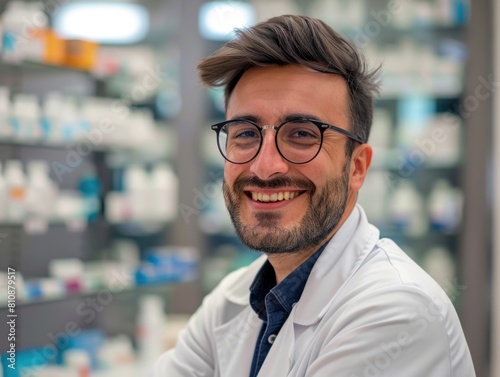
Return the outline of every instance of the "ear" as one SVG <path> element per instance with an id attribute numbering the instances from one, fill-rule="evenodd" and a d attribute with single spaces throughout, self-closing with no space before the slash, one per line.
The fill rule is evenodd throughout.
<path id="1" fill-rule="evenodd" d="M 356 192 L 360 190 L 372 161 L 373 151 L 372 147 L 367 144 L 362 144 L 354 149 L 350 165 L 350 189 Z"/>

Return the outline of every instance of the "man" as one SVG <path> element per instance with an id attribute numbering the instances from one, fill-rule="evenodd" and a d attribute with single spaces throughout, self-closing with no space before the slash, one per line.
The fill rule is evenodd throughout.
<path id="1" fill-rule="evenodd" d="M 229 275 L 205 298 L 201 307 L 193 316 L 174 349 L 161 357 L 153 368 L 153 377 L 221 376 L 234 377 L 328 376 L 343 377 L 470 377 L 475 375 L 469 351 L 456 312 L 443 290 L 390 240 L 379 238 L 379 231 L 369 223 L 356 200 L 372 159 L 372 149 L 367 143 L 372 119 L 373 96 L 377 89 L 374 72 L 369 70 L 355 47 L 319 20 L 300 16 L 281 16 L 240 32 L 235 40 L 229 42 L 198 66 L 204 84 L 225 86 L 227 121 L 211 126 L 217 135 L 218 146 L 225 160 L 223 190 L 227 207 L 238 235 L 246 245 L 265 254 L 252 264 Z"/>

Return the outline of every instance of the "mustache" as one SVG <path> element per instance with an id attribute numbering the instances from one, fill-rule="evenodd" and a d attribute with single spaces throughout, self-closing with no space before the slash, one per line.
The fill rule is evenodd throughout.
<path id="1" fill-rule="evenodd" d="M 287 177 L 279 177 L 268 180 L 263 180 L 257 177 L 253 176 L 254 177 L 242 177 L 237 179 L 234 183 L 233 190 L 236 192 L 242 192 L 244 188 L 250 186 L 263 189 L 286 188 L 297 188 L 311 191 L 315 192 L 315 185 L 311 181 L 303 179 L 294 179 Z"/>

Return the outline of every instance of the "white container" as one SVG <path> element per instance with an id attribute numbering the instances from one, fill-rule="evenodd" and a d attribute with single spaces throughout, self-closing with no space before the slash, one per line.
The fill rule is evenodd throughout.
<path id="1" fill-rule="evenodd" d="M 27 206 L 27 213 L 30 219 L 44 222 L 48 222 L 54 218 L 55 199 L 57 194 L 58 189 L 54 182 L 50 180 L 49 173 L 50 169 L 48 164 L 46 161 L 38 160 L 28 162 Z"/>
<path id="2" fill-rule="evenodd" d="M 26 14 L 25 3 L 21 1 L 10 1 L 7 6 L 1 17 L 1 21 L 4 29 L 3 34 L 2 59 L 8 62 L 19 63 L 24 59 L 27 39 L 25 35 L 26 31 L 23 30 L 26 24 L 26 19 L 25 21 Z"/>
<path id="3" fill-rule="evenodd" d="M 150 209 L 152 201 L 149 176 L 145 169 L 139 165 L 131 165 L 126 170 L 124 176 L 124 187 L 130 199 L 131 209 L 132 214 L 131 215 L 132 220 L 139 221 L 148 221 L 151 217 Z"/>
<path id="4" fill-rule="evenodd" d="M 62 143 L 63 139 L 61 119 L 65 104 L 63 95 L 58 92 L 50 92 L 48 95 L 43 104 L 42 111 L 42 128 L 41 132 L 42 136 L 42 140 L 50 144 L 58 144 Z"/>
<path id="5" fill-rule="evenodd" d="M 404 232 L 411 236 L 423 236 L 428 229 L 428 223 L 425 211 L 425 204 L 422 196 L 418 191 L 413 183 L 403 180 L 401 180 L 391 198 L 390 209 L 392 217 L 392 221 L 396 226 L 401 227 Z"/>
<path id="6" fill-rule="evenodd" d="M 137 330 L 136 334 L 139 354 L 139 361 L 142 365 L 149 366 L 164 352 L 166 348 L 165 335 L 163 331 L 166 323 L 166 316 L 163 309 L 164 303 L 161 297 L 153 295 L 144 295 L 139 302 L 139 311 L 137 319 Z"/>
<path id="7" fill-rule="evenodd" d="M 80 123 L 79 120 L 79 116 L 76 104 L 73 98 L 68 98 L 63 102 L 63 106 L 61 111 L 60 122 L 62 140 L 65 142 L 69 142 L 74 140 L 78 137 Z"/>
<path id="8" fill-rule="evenodd" d="M 81 223 L 83 225 L 87 222 L 85 216 L 85 212 L 84 201 L 79 192 L 65 190 L 60 192 L 56 199 L 55 206 L 55 216 L 57 220 L 65 222 L 68 224 L 77 224 Z"/>
<path id="9" fill-rule="evenodd" d="M 109 339 L 100 347 L 97 353 L 97 357 L 99 368 L 109 373 L 115 372 L 117 376 L 135 377 L 133 373 L 133 368 L 135 361 L 135 356 L 131 340 L 126 335 L 120 335 L 114 338 Z M 117 374 L 119 370 L 121 373 Z"/>
<path id="10" fill-rule="evenodd" d="M 48 28 L 49 24 L 48 18 L 44 10 L 44 6 L 42 2 L 26 2 L 25 7 L 26 17 L 24 18 L 25 26 L 25 30 L 30 30 L 31 34 L 27 35 L 26 42 L 26 47 L 24 50 L 24 59 L 32 61 L 41 62 L 44 60 L 44 55 L 46 47 L 44 38 L 42 38 L 38 35 L 35 34 L 37 30 L 42 30 Z"/>
<path id="11" fill-rule="evenodd" d="M 151 211 L 152 219 L 156 221 L 168 221 L 173 220 L 177 216 L 179 183 L 176 175 L 168 164 L 159 164 L 152 169 L 151 176 L 151 190 L 152 204 Z"/>
<path id="12" fill-rule="evenodd" d="M 26 205 L 26 179 L 22 167 L 21 161 L 17 160 L 9 160 L 6 164 L 4 176 L 5 178 L 7 189 L 6 213 L 7 221 L 15 223 L 20 223 L 25 219 Z"/>
<path id="13" fill-rule="evenodd" d="M 80 349 L 69 349 L 63 352 L 63 357 L 64 363 L 67 367 L 70 370 L 78 377 L 91 377 L 91 361 L 90 356 L 86 350 Z"/>
<path id="14" fill-rule="evenodd" d="M 14 97 L 13 106 L 13 111 L 14 133 L 13 135 L 14 139 L 24 142 L 33 142 L 40 139 L 41 134 L 40 121 L 40 107 L 38 103 L 38 99 L 35 95 L 25 94 L 18 94 Z"/>
<path id="15" fill-rule="evenodd" d="M 452 187 L 448 181 L 444 179 L 439 179 L 433 186 L 429 196 L 428 203 L 429 218 L 432 226 L 443 232 L 448 233 L 456 231 L 461 222 L 462 212 L 462 206 L 463 202 L 462 195 L 460 191 Z"/>

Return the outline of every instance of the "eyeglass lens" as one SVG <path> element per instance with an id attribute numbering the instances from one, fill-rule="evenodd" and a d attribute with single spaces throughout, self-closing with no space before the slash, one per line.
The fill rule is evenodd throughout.
<path id="1" fill-rule="evenodd" d="M 322 141 L 322 134 L 318 126 L 313 123 L 306 121 L 292 121 L 283 124 L 279 129 L 276 135 L 276 141 L 278 149 L 282 156 L 291 162 L 302 163 L 309 161 L 315 157 L 321 147 Z M 225 124 L 219 133 L 218 143 L 223 154 L 229 161 L 237 163 L 244 163 L 253 159 L 258 153 L 260 149 L 262 134 L 258 127 L 253 124 L 243 121 L 236 121 Z M 268 132 L 267 129 L 262 132 Z"/>

